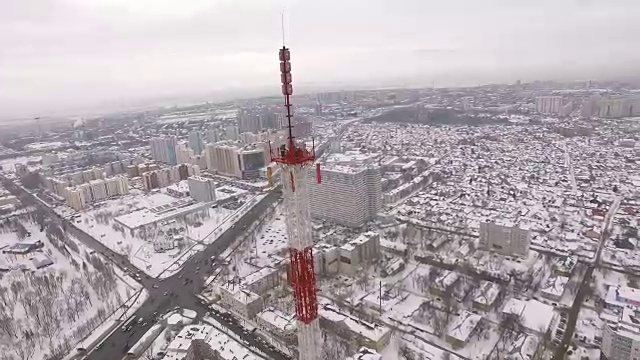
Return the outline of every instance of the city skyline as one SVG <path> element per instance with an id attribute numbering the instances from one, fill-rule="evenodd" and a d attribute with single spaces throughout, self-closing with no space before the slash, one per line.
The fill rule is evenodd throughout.
<path id="1" fill-rule="evenodd" d="M 632 18 L 640 5 L 630 1 L 575 1 L 559 3 L 545 1 L 527 5 L 494 0 L 480 4 L 455 1 L 446 3 L 409 1 L 393 5 L 381 0 L 343 4 L 334 1 L 315 3 L 276 0 L 246 3 L 198 1 L 182 4 L 172 1 L 158 2 L 96 1 L 89 3 L 72 0 L 49 0 L 45 2 L 22 1 L 0 5 L 3 33 L 9 34 L 0 39 L 0 79 L 6 86 L 0 89 L 0 118 L 122 109 L 150 103 L 172 104 L 205 98 L 217 100 L 248 96 L 277 94 L 277 67 L 272 66 L 273 55 L 269 50 L 281 42 L 280 14 L 285 8 L 289 19 L 287 42 L 296 52 L 300 65 L 296 67 L 297 92 L 341 88 L 362 88 L 392 86 L 449 86 L 537 79 L 602 78 L 633 73 L 640 55 L 630 45 L 638 29 Z"/>

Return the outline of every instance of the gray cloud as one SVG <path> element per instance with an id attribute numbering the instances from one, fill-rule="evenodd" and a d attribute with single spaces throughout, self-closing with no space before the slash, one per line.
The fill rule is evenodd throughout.
<path id="1" fill-rule="evenodd" d="M 436 78 L 441 85 L 473 83 L 485 81 L 512 81 L 516 78 L 602 76 L 632 70 L 640 57 L 636 44 L 640 29 L 640 3 L 632 0 L 542 1 L 485 0 L 481 1 L 387 0 L 312 1 L 304 0 L 91 0 L 0 0 L 0 116 L 37 115 L 51 111 L 84 109 L 104 101 L 117 101 L 158 96 L 205 93 L 228 88 L 240 89 L 256 87 L 278 91 L 277 48 L 281 44 L 280 13 L 286 6 L 289 20 L 288 44 L 293 48 L 295 83 L 299 87 L 370 86 L 404 83 L 406 78 L 427 85 Z"/>

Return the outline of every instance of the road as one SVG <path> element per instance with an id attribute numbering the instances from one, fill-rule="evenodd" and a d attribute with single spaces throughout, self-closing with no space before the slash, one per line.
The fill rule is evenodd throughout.
<path id="1" fill-rule="evenodd" d="M 605 217 L 601 230 L 600 242 L 599 242 L 595 260 L 587 269 L 581 283 L 573 304 L 569 311 L 567 324 L 561 344 L 557 347 L 554 356 L 554 360 L 562 360 L 572 340 L 579 312 L 588 293 L 594 270 L 599 267 L 602 250 L 604 249 L 613 218 L 619 207 L 621 199 L 616 196 Z M 555 335 L 551 334 L 552 338 Z"/>
<path id="2" fill-rule="evenodd" d="M 201 289 L 206 277 L 212 273 L 211 258 L 221 254 L 255 221 L 282 195 L 279 190 L 272 191 L 236 222 L 234 227 L 228 229 L 212 244 L 186 261 L 179 272 L 164 279 L 158 279 L 147 276 L 129 262 L 127 258 L 114 252 L 74 225 L 54 212 L 51 208 L 44 206 L 34 195 L 29 193 L 6 178 L 2 178 L 6 188 L 28 205 L 34 205 L 46 212 L 53 219 L 61 223 L 65 229 L 83 243 L 106 257 L 123 269 L 142 274 L 139 281 L 149 293 L 148 299 L 137 311 L 134 316 L 145 320 L 146 326 L 135 325 L 132 331 L 126 332 L 118 329 L 105 340 L 102 346 L 89 353 L 88 360 L 113 360 L 122 357 L 130 347 L 134 345 L 153 324 L 155 319 L 154 313 L 162 314 L 176 307 L 187 308 L 197 311 L 199 320 L 210 309 L 201 303 L 196 296 L 194 289 Z M 225 326 L 249 344 L 274 359 L 288 359 L 289 357 L 266 345 L 254 334 L 245 334 L 242 327 L 229 318 L 211 312 L 210 316 Z"/>

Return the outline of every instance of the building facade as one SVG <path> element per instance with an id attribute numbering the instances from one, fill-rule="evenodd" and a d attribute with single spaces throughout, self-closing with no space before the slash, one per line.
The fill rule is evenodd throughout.
<path id="1" fill-rule="evenodd" d="M 177 144 L 177 139 L 174 135 L 169 137 L 159 137 L 151 139 L 150 142 L 151 156 L 153 160 L 173 165 L 177 165 L 177 159 L 176 155 L 175 148 Z"/>
<path id="2" fill-rule="evenodd" d="M 188 178 L 189 193 L 192 198 L 197 201 L 206 202 L 211 202 L 216 201 L 216 193 L 215 195 L 216 188 L 215 183 L 213 179 L 206 178 L 198 176 L 193 176 Z"/>
<path id="3" fill-rule="evenodd" d="M 188 140 L 189 148 L 193 151 L 195 155 L 200 155 L 202 152 L 204 148 L 204 143 L 202 135 L 199 131 L 191 131 L 188 135 Z"/>
<path id="4" fill-rule="evenodd" d="M 640 359 L 640 322 L 637 320 L 640 319 L 640 309 L 634 306 L 624 307 L 617 322 L 605 322 L 601 347 L 601 359 L 606 360 L 629 360 Z"/>
<path id="5" fill-rule="evenodd" d="M 337 165 L 321 169 L 321 184 L 316 181 L 317 174 L 315 169 L 310 169 L 308 174 L 309 180 L 309 192 L 311 213 L 313 217 L 331 221 L 338 224 L 353 227 L 358 227 L 375 218 L 382 207 L 381 182 L 381 175 L 380 168 L 376 166 L 369 166 L 358 168 Z"/>
<path id="6" fill-rule="evenodd" d="M 479 229 L 480 239 L 479 243 L 481 248 L 499 253 L 505 255 L 510 255 L 527 256 L 531 239 L 531 235 L 529 230 L 521 229 L 515 226 L 505 226 L 494 223 L 482 222 Z"/>

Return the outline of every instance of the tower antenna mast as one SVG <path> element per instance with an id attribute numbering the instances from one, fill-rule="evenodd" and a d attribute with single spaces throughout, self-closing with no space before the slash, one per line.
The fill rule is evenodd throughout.
<path id="1" fill-rule="evenodd" d="M 283 45 L 279 52 L 282 93 L 284 97 L 284 104 L 286 112 L 288 136 L 287 141 L 271 152 L 271 160 L 279 165 L 281 177 L 282 191 L 284 202 L 286 227 L 289 243 L 290 269 L 289 278 L 292 288 L 295 301 L 296 316 L 298 323 L 298 353 L 300 360 L 319 360 L 321 353 L 321 332 L 318 320 L 318 307 L 313 252 L 313 247 L 310 208 L 308 189 L 308 172 L 315 162 L 315 148 L 309 149 L 303 144 L 296 143 L 293 132 L 293 119 L 291 97 L 293 92 L 291 71 L 290 52 L 285 43 L 284 11 L 282 17 Z M 319 166 L 315 170 L 319 173 Z M 320 175 L 316 180 L 320 182 Z"/>

